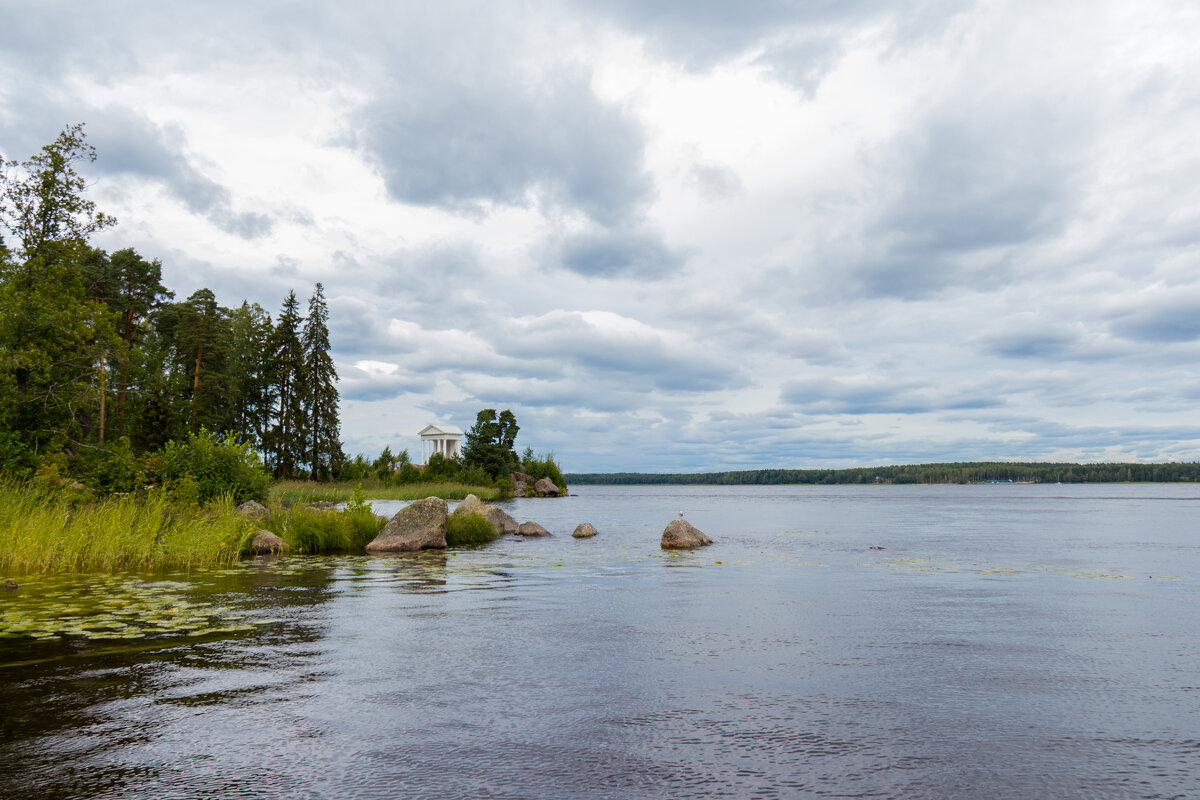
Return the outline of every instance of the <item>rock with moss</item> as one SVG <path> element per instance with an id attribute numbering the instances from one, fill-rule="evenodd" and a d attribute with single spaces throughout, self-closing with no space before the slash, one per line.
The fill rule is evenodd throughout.
<path id="1" fill-rule="evenodd" d="M 263 516 L 268 513 L 268 509 L 260 503 L 254 500 L 248 500 L 237 506 L 236 513 L 244 517 L 255 519 Z"/>
<path id="2" fill-rule="evenodd" d="M 598 532 L 594 526 L 590 523 L 585 522 L 578 525 L 571 535 L 575 538 L 588 538 L 596 536 Z"/>
<path id="3" fill-rule="evenodd" d="M 396 513 L 375 538 L 365 546 L 368 553 L 381 554 L 429 549 L 443 549 L 447 548 L 446 531 L 448 508 L 446 501 L 440 498 L 430 497 L 412 503 Z"/>
<path id="4" fill-rule="evenodd" d="M 255 533 L 250 546 L 251 552 L 258 555 L 279 553 L 283 553 L 289 550 L 290 546 L 281 538 L 269 530 L 261 529 Z"/>
<path id="5" fill-rule="evenodd" d="M 536 522 L 526 521 L 518 526 L 516 533 L 519 535 L 528 537 L 545 536 L 551 535 L 548 530 Z"/>
<path id="6" fill-rule="evenodd" d="M 682 518 L 671 521 L 664 530 L 661 541 L 661 547 L 667 549 L 688 549 L 712 544 L 712 539 Z"/>

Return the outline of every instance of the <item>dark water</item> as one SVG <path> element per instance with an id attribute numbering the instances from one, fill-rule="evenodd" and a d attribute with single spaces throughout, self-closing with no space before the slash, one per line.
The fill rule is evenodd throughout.
<path id="1" fill-rule="evenodd" d="M 1200 796 L 1200 535 L 1200 486 L 577 487 L 578 497 L 511 502 L 514 517 L 542 522 L 556 537 L 399 558 L 295 558 L 185 575 L 30 577 L 0 599 L 9 634 L 0 638 L 0 791 L 18 798 L 438 798 L 752 798 L 1171 798 Z M 656 544 L 664 524 L 682 512 L 717 543 L 689 553 L 662 553 Z M 594 540 L 573 540 L 568 533 L 584 520 L 601 530 Z M 87 628 L 86 619 L 111 619 L 109 629 Z"/>

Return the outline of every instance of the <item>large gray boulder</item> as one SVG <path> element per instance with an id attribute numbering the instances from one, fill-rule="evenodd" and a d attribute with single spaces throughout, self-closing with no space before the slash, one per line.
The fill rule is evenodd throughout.
<path id="1" fill-rule="evenodd" d="M 535 493 L 540 497 L 558 497 L 560 492 L 553 480 L 547 477 L 543 477 L 534 484 Z"/>
<path id="2" fill-rule="evenodd" d="M 522 472 L 517 471 L 510 473 L 510 480 L 513 485 L 513 497 L 525 497 L 528 486 L 533 484 L 534 480 L 532 476 Z"/>
<path id="3" fill-rule="evenodd" d="M 713 540 L 683 519 L 679 518 L 671 521 L 664 530 L 661 541 L 661 547 L 668 549 L 685 549 L 698 547 L 711 544 Z"/>
<path id="4" fill-rule="evenodd" d="M 497 506 L 483 503 L 476 495 L 470 494 L 459 505 L 451 515 L 479 514 L 489 521 L 495 528 L 500 535 L 515 533 L 518 527 L 516 520 Z"/>
<path id="5" fill-rule="evenodd" d="M 518 526 L 516 534 L 529 537 L 534 536 L 546 536 L 550 535 L 549 531 L 539 524 L 531 521 L 526 521 Z"/>
<path id="6" fill-rule="evenodd" d="M 445 500 L 433 496 L 422 500 L 415 501 L 396 513 L 375 538 L 366 547 L 366 551 L 372 554 L 415 551 L 426 549 L 445 549 L 447 545 L 446 538 L 447 504 Z"/>
<path id="7" fill-rule="evenodd" d="M 236 513 L 244 517 L 254 519 L 265 515 L 269 512 L 266 507 L 254 500 L 248 500 L 240 504 L 236 509 Z"/>
<path id="8" fill-rule="evenodd" d="M 512 534 L 516 533 L 518 529 L 518 525 L 515 519 L 498 506 L 492 505 L 487 505 L 482 515 L 496 526 L 502 534 Z"/>
<path id="9" fill-rule="evenodd" d="M 578 525 L 572 534 L 573 537 L 578 538 L 589 538 L 594 536 L 598 533 L 595 527 L 590 523 L 585 522 Z"/>
<path id="10" fill-rule="evenodd" d="M 258 554 L 283 553 L 291 548 L 285 541 L 269 530 L 261 529 L 255 533 L 250 546 L 251 552 Z"/>

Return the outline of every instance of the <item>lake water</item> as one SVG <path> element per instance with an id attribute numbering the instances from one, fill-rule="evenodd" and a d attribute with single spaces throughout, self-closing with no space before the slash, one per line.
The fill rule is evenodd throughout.
<path id="1" fill-rule="evenodd" d="M 167 575 L 16 577 L 21 587 L 0 597 L 0 777 L 3 796 L 22 798 L 1179 798 L 1200 796 L 1200 485 L 1002 486 L 741 487 L 575 487 L 571 498 L 509 501 L 512 516 L 542 522 L 555 537 L 393 558 L 345 557 L 255 560 L 230 569 Z M 663 526 L 681 512 L 716 542 L 692 552 L 662 552 L 657 545 Z M 574 540 L 569 532 L 584 520 L 600 529 L 594 540 Z M 376 503 L 389 514 L 402 504 Z"/>

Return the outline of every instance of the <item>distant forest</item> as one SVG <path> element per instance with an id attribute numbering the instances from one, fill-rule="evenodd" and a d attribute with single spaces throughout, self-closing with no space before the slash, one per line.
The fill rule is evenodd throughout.
<path id="1" fill-rule="evenodd" d="M 774 485 L 797 484 L 831 485 L 840 484 L 955 484 L 1001 482 L 1071 483 L 1156 482 L 1192 482 L 1200 480 L 1200 462 L 1163 464 L 1121 463 L 1082 464 L 1056 463 L 959 462 L 952 463 L 867 467 L 843 469 L 772 469 L 703 473 L 663 474 L 635 473 L 570 473 L 564 476 L 571 485 L 640 485 Z"/>

